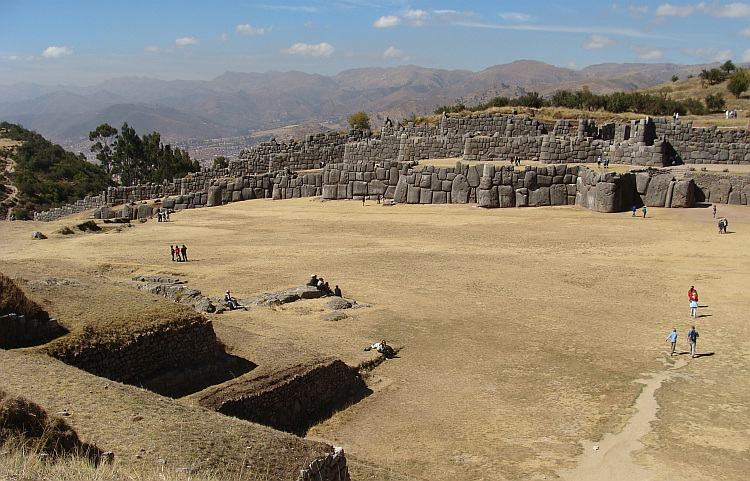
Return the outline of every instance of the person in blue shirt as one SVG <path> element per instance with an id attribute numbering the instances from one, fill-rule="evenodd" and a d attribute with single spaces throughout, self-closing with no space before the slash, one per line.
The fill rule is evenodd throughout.
<path id="1" fill-rule="evenodd" d="M 693 325 L 692 328 L 687 334 L 687 339 L 690 347 L 691 357 L 694 358 L 698 357 L 696 345 L 697 345 L 697 339 L 699 335 L 697 331 Z"/>
<path id="2" fill-rule="evenodd" d="M 670 356 L 673 356 L 675 352 L 677 336 L 676 328 L 673 329 L 673 330 L 668 336 L 665 340 L 671 342 L 671 345 Z"/>

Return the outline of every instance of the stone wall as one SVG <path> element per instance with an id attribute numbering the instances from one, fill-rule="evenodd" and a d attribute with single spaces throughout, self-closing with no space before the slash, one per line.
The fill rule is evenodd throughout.
<path id="1" fill-rule="evenodd" d="M 58 324 L 57 320 L 48 318 L 32 319 L 28 319 L 23 315 L 18 315 L 14 313 L 10 313 L 5 315 L 0 316 L 0 348 L 5 349 L 24 347 L 46 343 L 68 332 Z"/>
<path id="2" fill-rule="evenodd" d="M 116 346 L 94 345 L 78 348 L 61 349 L 53 345 L 47 350 L 48 354 L 64 362 L 96 375 L 128 384 L 141 385 L 148 382 L 154 376 L 177 369 L 196 367 L 217 361 L 223 352 L 217 340 L 211 321 L 196 321 L 181 327 L 162 327 L 157 330 L 136 334 L 131 340 Z"/>
<path id="3" fill-rule="evenodd" d="M 333 453 L 312 462 L 307 468 L 302 470 L 297 481 L 350 481 L 350 477 L 343 448 L 335 447 Z"/>
<path id="4" fill-rule="evenodd" d="M 256 198 L 280 199 L 321 195 L 324 184 L 321 172 L 301 175 L 295 172 L 339 163 L 362 164 L 385 162 L 411 162 L 433 158 L 461 158 L 467 161 L 501 161 L 517 156 L 550 164 L 590 163 L 601 157 L 613 163 L 658 167 L 681 161 L 695 163 L 750 163 L 750 133 L 745 130 L 723 130 L 715 128 L 692 128 L 692 122 L 648 117 L 624 123 L 596 124 L 594 120 L 580 119 L 576 122 L 561 119 L 553 125 L 540 122 L 533 118 L 498 114 L 480 114 L 467 117 L 442 117 L 435 126 L 410 124 L 395 129 L 388 123 L 379 134 L 353 130 L 348 132 L 312 135 L 303 140 L 284 143 L 266 142 L 242 152 L 239 160 L 230 162 L 227 168 L 208 169 L 168 182 L 127 187 L 113 187 L 99 195 L 89 197 L 66 206 L 35 214 L 35 220 L 47 221 L 81 211 L 168 197 L 165 208 L 181 209 L 215 205 Z M 338 189 L 335 196 L 330 191 L 325 198 L 356 198 L 365 194 L 346 195 Z M 123 217 L 135 218 L 144 214 L 128 212 Z M 741 189 L 734 189 L 742 203 Z M 117 211 L 105 213 L 116 217 Z"/>
<path id="5" fill-rule="evenodd" d="M 265 379 L 242 387 L 248 394 L 238 396 L 235 392 L 231 399 L 223 399 L 216 410 L 222 413 L 266 425 L 275 429 L 293 433 L 301 433 L 322 417 L 331 413 L 333 409 L 341 406 L 365 390 L 366 385 L 357 372 L 339 360 L 324 362 L 287 376 L 282 373 L 277 381 L 264 384 Z M 221 397 L 221 391 L 214 395 Z"/>
<path id="6" fill-rule="evenodd" d="M 750 175 L 735 175 L 688 171 L 685 175 L 693 180 L 695 184 L 695 201 L 717 204 L 748 205 L 748 200 L 750 197 Z"/>

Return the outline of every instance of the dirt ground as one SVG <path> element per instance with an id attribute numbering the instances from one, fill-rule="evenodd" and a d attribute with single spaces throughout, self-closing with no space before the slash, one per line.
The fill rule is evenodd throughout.
<path id="1" fill-rule="evenodd" d="M 348 312 L 351 317 L 337 322 L 322 321 L 322 301 L 303 301 L 277 309 L 259 308 L 212 316 L 218 334 L 233 352 L 258 364 L 257 375 L 312 357 L 335 356 L 354 366 L 373 357 L 362 348 L 383 338 L 402 349 L 398 357 L 379 366 L 368 379 L 373 394 L 312 429 L 308 436 L 345 447 L 354 479 L 479 480 L 528 479 L 586 479 L 582 453 L 629 479 L 738 479 L 750 469 L 750 386 L 746 381 L 750 368 L 750 328 L 744 316 L 748 311 L 750 208 L 720 205 L 718 214 L 729 219 L 729 235 L 719 235 L 709 208 L 677 209 L 649 208 L 646 220 L 628 213 L 602 214 L 574 207 L 483 210 L 471 205 L 388 206 L 346 201 L 325 202 L 310 198 L 280 201 L 257 200 L 176 213 L 170 223 L 150 222 L 100 234 L 49 235 L 59 227 L 76 223 L 71 218 L 48 223 L 0 223 L 0 271 L 32 277 L 105 275 L 108 279 L 126 281 L 133 275 L 164 275 L 183 278 L 206 295 L 220 297 L 227 288 L 239 299 L 302 284 L 314 273 L 341 287 L 344 296 L 373 306 Z M 693 323 L 700 332 L 698 359 L 689 359 L 685 335 Z M 167 248 L 175 242 L 188 245 L 189 263 L 172 263 Z M 693 284 L 700 294 L 699 318 L 690 319 L 686 291 Z M 636 400 L 642 389 L 657 419 L 637 418 Z M 673 327 L 678 329 L 678 356 L 670 359 L 665 339 Z M 640 441 L 609 461 L 614 445 Z M 31 241 L 33 229 L 51 236 L 45 241 Z"/>

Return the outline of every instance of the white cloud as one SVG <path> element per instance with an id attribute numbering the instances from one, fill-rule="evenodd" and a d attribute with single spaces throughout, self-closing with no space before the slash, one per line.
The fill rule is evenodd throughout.
<path id="1" fill-rule="evenodd" d="M 628 7 L 628 15 L 634 18 L 640 18 L 642 15 L 646 15 L 648 12 L 648 7 L 646 6 L 638 6 L 632 5 Z"/>
<path id="2" fill-rule="evenodd" d="M 696 8 L 690 5 L 680 6 L 668 4 L 664 4 L 657 7 L 654 13 L 657 16 L 668 16 L 687 17 L 693 14 L 696 10 Z"/>
<path id="3" fill-rule="evenodd" d="M 530 15 L 522 13 L 512 12 L 507 12 L 505 13 L 500 13 L 499 15 L 503 20 L 517 22 L 526 22 L 531 20 L 532 18 Z"/>
<path id="4" fill-rule="evenodd" d="M 316 45 L 301 43 L 297 43 L 286 49 L 281 50 L 281 53 L 303 56 L 303 57 L 326 58 L 331 56 L 335 50 L 333 46 L 324 42 Z"/>
<path id="5" fill-rule="evenodd" d="M 617 45 L 615 41 L 606 36 L 598 34 L 593 34 L 581 46 L 585 49 L 589 50 L 598 49 L 608 48 Z"/>
<path id="6" fill-rule="evenodd" d="M 182 37 L 184 38 L 179 38 L 175 40 L 175 45 L 178 47 L 184 47 L 190 45 L 198 44 L 198 41 L 196 37 Z"/>
<path id="7" fill-rule="evenodd" d="M 721 5 L 715 2 L 711 4 L 706 4 L 705 2 L 701 2 L 696 7 L 697 9 L 714 17 L 739 18 L 750 17 L 750 4 L 742 3 L 732 3 L 725 5 Z"/>
<path id="8" fill-rule="evenodd" d="M 637 60 L 644 61 L 650 61 L 663 60 L 665 48 L 659 48 L 649 45 L 638 45 L 636 46 L 630 47 L 630 50 L 638 54 Z"/>
<path id="9" fill-rule="evenodd" d="M 391 15 L 387 15 L 380 18 L 373 23 L 373 27 L 378 28 L 387 28 L 397 26 L 400 22 L 400 18 L 396 16 Z"/>
<path id="10" fill-rule="evenodd" d="M 43 51 L 42 56 L 44 58 L 55 58 L 72 55 L 73 51 L 69 47 L 64 47 L 50 46 Z"/>
<path id="11" fill-rule="evenodd" d="M 741 61 L 744 62 L 750 62 L 750 49 L 748 49 L 744 51 L 741 57 Z"/>
<path id="12" fill-rule="evenodd" d="M 750 38 L 750 27 L 748 27 L 743 29 L 742 29 L 734 33 L 734 36 L 738 36 Z"/>
<path id="13" fill-rule="evenodd" d="M 216 37 L 216 40 L 223 42 L 227 41 L 228 39 L 228 37 L 226 33 L 223 33 Z"/>
<path id="14" fill-rule="evenodd" d="M 396 48 L 392 46 L 391 46 L 383 52 L 383 57 L 388 58 L 392 58 L 400 56 L 402 54 L 402 50 Z"/>
<path id="15" fill-rule="evenodd" d="M 235 32 L 239 33 L 239 34 L 247 36 L 252 35 L 262 35 L 266 33 L 266 29 L 262 28 L 255 28 L 248 24 L 240 25 L 235 26 Z"/>
<path id="16" fill-rule="evenodd" d="M 668 3 L 659 6 L 654 12 L 656 16 L 675 16 L 684 18 L 692 15 L 697 12 L 704 13 L 714 17 L 723 18 L 741 18 L 750 17 L 750 4 L 738 2 L 722 5 L 717 2 L 711 3 L 701 2 L 694 5 L 672 5 Z"/>
<path id="17" fill-rule="evenodd" d="M 146 46 L 144 50 L 148 52 L 155 53 L 160 51 L 161 50 L 158 46 L 154 45 L 150 45 L 152 46 Z"/>
<path id="18" fill-rule="evenodd" d="M 393 27 L 400 24 L 404 24 L 411 27 L 420 27 L 428 25 L 448 25 L 463 19 L 476 16 L 476 13 L 470 11 L 460 12 L 453 10 L 432 10 L 410 9 L 399 16 L 389 15 L 381 17 L 373 23 L 373 27 L 378 28 L 382 28 Z"/>
<path id="19" fill-rule="evenodd" d="M 721 62 L 730 59 L 734 57 L 734 52 L 730 50 L 717 51 L 714 47 L 709 48 L 699 49 L 688 49 L 690 48 L 683 49 L 683 53 L 689 56 L 698 58 L 705 62 Z"/>

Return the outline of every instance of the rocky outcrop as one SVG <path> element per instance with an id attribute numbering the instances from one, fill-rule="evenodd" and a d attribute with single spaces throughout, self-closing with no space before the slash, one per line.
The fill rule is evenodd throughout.
<path id="1" fill-rule="evenodd" d="M 249 305 L 260 306 L 269 306 L 288 303 L 303 299 L 311 299 L 325 297 L 327 293 L 312 286 L 300 286 L 282 291 L 270 293 L 265 293 L 248 300 Z"/>

